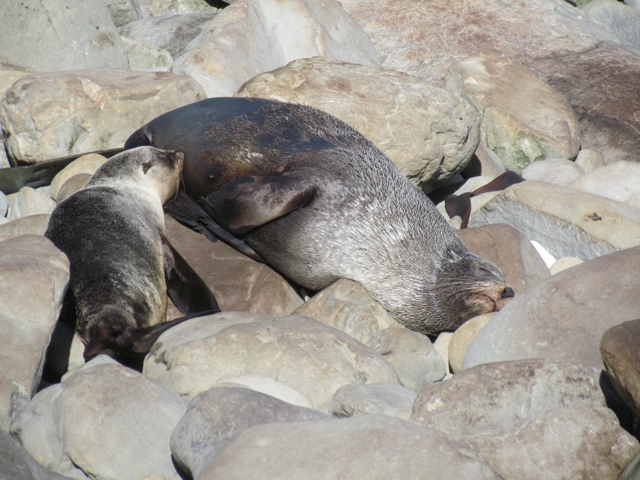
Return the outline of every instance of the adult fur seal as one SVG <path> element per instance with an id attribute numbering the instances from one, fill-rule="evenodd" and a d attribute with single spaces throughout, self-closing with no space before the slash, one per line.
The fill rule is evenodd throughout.
<path id="1" fill-rule="evenodd" d="M 177 192 L 184 158 L 182 152 L 167 152 L 149 147 L 142 147 L 115 155 L 101 166 L 83 188 L 58 204 L 52 213 L 45 235 L 70 259 L 70 280 L 60 320 L 74 326 L 85 345 L 86 361 L 103 352 L 121 359 L 147 351 L 162 332 L 189 317 L 165 322 L 167 291 L 180 310 L 188 314 L 219 311 L 215 298 L 206 285 L 168 242 L 164 234 L 163 204 Z"/>
<path id="2" fill-rule="evenodd" d="M 142 144 L 185 151 L 184 188 L 186 193 L 175 204 L 167 203 L 166 210 L 182 222 L 210 234 L 220 225 L 282 273 L 307 289 L 318 290 L 341 278 L 356 280 L 399 321 L 408 327 L 429 334 L 454 329 L 472 316 L 500 309 L 514 294 L 496 267 L 469 252 L 423 192 L 409 182 L 389 159 L 369 141 L 347 124 L 319 110 L 301 105 L 249 98 L 211 98 L 174 110 L 155 119 L 131 135 L 125 145 L 125 150 Z"/>

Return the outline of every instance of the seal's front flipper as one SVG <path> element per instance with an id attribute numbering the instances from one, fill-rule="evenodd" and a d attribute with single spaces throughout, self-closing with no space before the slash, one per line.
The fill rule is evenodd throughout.
<path id="1" fill-rule="evenodd" d="M 206 284 L 202 279 L 174 248 L 163 234 L 161 234 L 164 258 L 164 268 L 168 294 L 178 309 L 184 314 L 196 314 L 202 312 L 219 312 L 220 310 L 214 295 Z"/>
<path id="2" fill-rule="evenodd" d="M 317 174 L 302 169 L 294 172 L 261 176 L 244 177 L 230 182 L 205 198 L 201 198 L 200 202 L 207 212 L 225 229 L 237 235 L 243 234 L 255 228 L 311 203 L 316 194 Z"/>
<path id="3" fill-rule="evenodd" d="M 176 197 L 168 202 L 164 206 L 164 210 L 179 222 L 195 231 L 203 234 L 212 242 L 216 242 L 218 238 L 224 242 L 250 258 L 261 263 L 265 263 L 263 259 L 250 247 L 244 242 L 237 238 L 217 224 L 200 204 L 190 198 L 181 190 Z"/>

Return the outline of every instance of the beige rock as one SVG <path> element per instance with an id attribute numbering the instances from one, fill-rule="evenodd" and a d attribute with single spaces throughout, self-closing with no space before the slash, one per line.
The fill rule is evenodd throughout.
<path id="1" fill-rule="evenodd" d="M 34 74 L 19 80 L 8 91 L 0 106 L 0 117 L 7 136 L 6 148 L 15 161 L 29 163 L 81 153 L 121 147 L 132 132 L 158 115 L 187 104 L 205 98 L 204 92 L 196 82 L 186 77 L 166 72 L 150 73 L 103 69 Z"/>
<path id="2" fill-rule="evenodd" d="M 22 78 L 31 74 L 33 72 L 23 71 L 0 70 L 0 100 L 4 95 L 4 94 L 14 83 Z"/>
<path id="3" fill-rule="evenodd" d="M 551 275 L 554 275 L 568 269 L 583 263 L 583 260 L 573 257 L 562 257 L 557 260 L 550 268 Z"/>
<path id="4" fill-rule="evenodd" d="M 86 173 L 80 173 L 69 178 L 60 188 L 57 195 L 57 201 L 60 202 L 79 190 L 86 184 L 91 177 L 91 175 Z"/>
<path id="5" fill-rule="evenodd" d="M 619 161 L 598 169 L 571 182 L 567 187 L 577 190 L 602 196 L 627 204 L 640 209 L 640 164 L 623 161 Z"/>
<path id="6" fill-rule="evenodd" d="M 507 223 L 521 232 L 529 239 L 537 241 L 555 257 L 573 256 L 584 260 L 627 248 L 640 245 L 640 210 L 625 204 L 599 196 L 548 183 L 531 180 L 511 186 L 470 216 L 470 227 L 496 223 Z"/>
<path id="7" fill-rule="evenodd" d="M 444 361 L 446 368 L 446 373 L 449 374 L 450 372 L 449 357 L 449 346 L 451 339 L 453 335 L 453 332 L 441 332 L 433 344 L 436 350 Z"/>
<path id="8" fill-rule="evenodd" d="M 410 417 L 413 404 L 417 395 L 416 391 L 394 384 L 351 384 L 344 386 L 337 390 L 331 402 L 330 409 L 333 416 L 340 417 L 348 417 L 362 415 L 382 414 L 406 420 Z"/>
<path id="9" fill-rule="evenodd" d="M 630 319 L 640 318 L 639 278 L 637 273 L 640 269 L 640 246 L 596 258 L 552 276 L 518 296 L 503 308 L 480 332 L 469 349 L 462 368 L 469 368 L 483 363 L 532 358 L 543 358 L 549 361 L 586 365 L 600 369 L 604 367 L 599 350 L 600 339 L 607 329 Z"/>
<path id="10" fill-rule="evenodd" d="M 582 149 L 578 154 L 575 160 L 576 165 L 580 166 L 585 174 L 590 173 L 598 168 L 605 166 L 604 158 L 600 152 L 596 150 L 592 149 Z"/>
<path id="11" fill-rule="evenodd" d="M 367 292 L 359 283 L 345 279 L 341 279 L 317 294 L 293 312 L 294 314 L 303 315 L 316 320 L 324 324 L 337 329 L 347 334 L 366 345 L 371 346 L 372 342 L 378 333 L 385 329 L 392 328 L 404 328 L 377 302 Z"/>
<path id="12" fill-rule="evenodd" d="M 12 395 L 21 390 L 23 395 L 29 398 L 35 393 L 40 381 L 46 348 L 58 317 L 69 277 L 69 263 L 66 257 L 47 239 L 41 236 L 24 235 L 0 242 L 0 303 L 2 307 L 0 314 L 0 366 L 0 428 L 7 430 Z"/>
<path id="13" fill-rule="evenodd" d="M 260 392 L 288 403 L 290 404 L 307 408 L 313 408 L 308 399 L 301 393 L 291 387 L 268 376 L 251 374 L 252 375 L 228 376 L 220 377 L 216 383 L 216 386 L 224 386 L 224 384 L 231 384 L 248 388 L 255 391 Z"/>
<path id="14" fill-rule="evenodd" d="M 150 17 L 172 13 L 175 14 L 202 13 L 215 13 L 217 9 L 204 0 L 134 0 L 141 13 L 142 17 Z"/>
<path id="15" fill-rule="evenodd" d="M 449 343 L 448 353 L 449 361 L 452 373 L 457 373 L 462 370 L 463 361 L 469 347 L 479 332 L 491 319 L 495 315 L 495 311 L 487 314 L 481 315 L 468 320 L 459 327 L 453 334 Z"/>
<path id="16" fill-rule="evenodd" d="M 465 97 L 480 111 L 482 118 L 482 142 L 500 157 L 507 169 L 521 173 L 530 163 L 548 158 L 558 157 L 571 160 L 577 155 L 581 140 L 579 123 L 571 107 L 565 98 L 536 77 L 528 68 L 492 50 L 485 50 L 479 54 L 463 59 L 452 66 L 446 80 L 447 87 Z"/>
<path id="17" fill-rule="evenodd" d="M 527 289 L 539 283 L 551 275 L 543 260 L 526 236 L 519 231 L 507 224 L 496 223 L 479 227 L 463 229 L 457 232 L 458 236 L 470 251 L 497 266 L 514 291 L 518 295 Z"/>
<path id="18" fill-rule="evenodd" d="M 17 219 L 5 224 L 0 225 L 0 237 L 12 237 L 22 235 L 43 235 L 47 227 L 50 214 L 37 214 L 26 217 Z"/>
<path id="19" fill-rule="evenodd" d="M 572 161 L 560 158 L 552 158 L 544 160 L 538 161 L 527 166 L 521 176 L 527 180 L 538 180 L 553 183 L 558 185 L 567 186 L 572 182 L 580 178 L 583 174 L 582 168 Z"/>
<path id="20" fill-rule="evenodd" d="M 640 50 L 640 12 L 631 6 L 625 4 L 614 0 L 593 0 L 581 8 L 581 11 L 585 13 L 591 20 L 608 28 L 619 40 L 623 45 L 631 49 Z"/>
<path id="21" fill-rule="evenodd" d="M 464 168 L 478 145 L 480 134 L 479 119 L 474 109 L 460 97 L 412 76 L 379 68 L 345 63 L 328 58 L 318 57 L 294 61 L 283 67 L 254 77 L 240 88 L 236 96 L 265 98 L 308 105 L 327 112 L 348 123 L 381 149 L 414 184 L 432 186 L 451 177 Z"/>
<path id="22" fill-rule="evenodd" d="M 307 0 L 292 0 L 285 3 L 274 0 L 239 0 L 219 13 L 187 47 L 186 52 L 174 61 L 173 71 L 191 76 L 201 84 L 209 96 L 230 96 L 246 81 L 258 74 L 278 68 L 296 59 L 317 56 L 326 56 L 347 62 L 369 65 L 378 65 L 378 60 L 375 51 L 368 37 L 351 17 L 347 15 L 336 0 L 318 2 Z"/>
<path id="23" fill-rule="evenodd" d="M 131 70 L 138 70 L 142 71 L 150 69 L 157 69 L 168 70 L 173 63 L 173 59 L 170 53 L 154 45 L 131 39 L 121 36 L 121 39 L 124 46 Z"/>
<path id="24" fill-rule="evenodd" d="M 65 182 L 74 176 L 82 173 L 92 175 L 108 158 L 98 154 L 89 154 L 80 157 L 68 165 L 57 174 L 52 180 L 50 187 L 51 198 L 56 201 L 61 201 L 58 197 L 58 193 Z"/>
<path id="25" fill-rule="evenodd" d="M 50 197 L 38 190 L 28 187 L 22 187 L 19 192 L 8 196 L 9 204 L 9 208 L 7 213 L 7 217 L 10 221 L 38 214 L 50 214 L 57 204 Z"/>
<path id="26" fill-rule="evenodd" d="M 466 178 L 478 176 L 488 176 L 494 178 L 498 176 L 506 171 L 502 160 L 490 149 L 480 142 L 477 147 L 476 151 L 469 164 L 462 173 Z"/>
<path id="27" fill-rule="evenodd" d="M 500 476 L 505 479 L 549 480 L 572 479 L 589 479 L 616 480 L 619 473 L 640 449 L 637 440 L 621 428 L 614 413 L 610 409 L 601 407 L 585 407 L 581 408 L 560 408 L 526 420 L 510 429 L 491 429 L 467 439 L 491 465 Z"/>
<path id="28" fill-rule="evenodd" d="M 326 411 L 335 392 L 340 386 L 350 383 L 400 383 L 392 367 L 377 353 L 343 333 L 300 315 L 293 315 L 276 319 L 268 315 L 234 312 L 224 313 L 192 319 L 169 330 L 159 338 L 145 359 L 143 373 L 178 394 L 189 399 L 215 385 L 221 376 L 254 374 L 270 376 L 302 393 L 317 410 Z"/>
<path id="29" fill-rule="evenodd" d="M 173 246 L 205 282 L 215 296 L 222 311 L 243 311 L 265 313 L 276 316 L 289 315 L 304 302 L 285 279 L 269 267 L 252 260 L 220 241 L 212 243 L 203 235 L 193 231 L 180 224 L 170 216 L 165 215 L 165 234 Z M 183 316 L 170 302 L 166 317 L 170 319 Z"/>

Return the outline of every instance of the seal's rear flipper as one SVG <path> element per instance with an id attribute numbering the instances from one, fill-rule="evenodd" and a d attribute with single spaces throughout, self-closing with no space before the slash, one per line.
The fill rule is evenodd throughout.
<path id="1" fill-rule="evenodd" d="M 270 175 L 245 177 L 229 182 L 220 189 L 212 193 L 205 198 L 200 198 L 200 203 L 215 220 L 227 230 L 237 235 L 243 234 L 270 221 L 274 220 L 311 203 L 315 196 L 316 190 L 317 175 L 315 169 L 301 169 L 294 172 Z"/>
<path id="2" fill-rule="evenodd" d="M 164 205 L 164 210 L 179 222 L 195 231 L 204 234 L 211 242 L 215 242 L 219 239 L 250 258 L 261 263 L 266 263 L 252 248 L 216 223 L 201 205 L 190 198 L 181 190 L 177 196 Z"/>
<path id="3" fill-rule="evenodd" d="M 195 314 L 206 311 L 211 312 L 219 312 L 220 310 L 214 295 L 206 284 L 202 279 L 174 248 L 167 239 L 164 234 L 161 234 L 164 258 L 163 261 L 168 294 L 178 309 L 184 314 Z"/>

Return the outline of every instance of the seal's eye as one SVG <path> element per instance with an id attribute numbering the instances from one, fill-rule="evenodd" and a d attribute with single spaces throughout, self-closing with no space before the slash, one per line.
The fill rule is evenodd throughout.
<path id="1" fill-rule="evenodd" d="M 142 169 L 144 174 L 146 174 L 148 170 L 152 167 L 152 162 L 146 162 L 142 164 Z"/>

